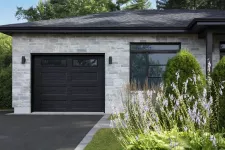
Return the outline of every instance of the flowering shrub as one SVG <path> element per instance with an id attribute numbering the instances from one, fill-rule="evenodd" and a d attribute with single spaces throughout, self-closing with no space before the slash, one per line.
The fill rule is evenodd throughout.
<path id="1" fill-rule="evenodd" d="M 153 89 L 140 91 L 135 91 L 133 86 L 132 88 L 128 87 L 126 91 L 122 96 L 124 116 L 122 117 L 117 107 L 113 106 L 114 115 L 119 116 L 110 122 L 114 132 L 125 149 L 135 150 L 158 149 L 199 149 L 208 150 L 225 148 L 225 140 L 222 133 L 216 133 L 218 124 L 217 115 L 217 111 L 219 95 L 213 98 L 211 88 L 215 87 L 213 81 L 209 75 L 207 78 L 207 86 L 202 89 L 204 90 L 196 92 L 197 96 L 188 93 L 188 84 L 192 84 L 194 88 L 198 89 L 197 84 L 198 80 L 200 80 L 199 75 L 194 72 L 192 76 L 187 79 L 183 84 L 182 90 L 178 90 L 179 80 L 179 70 L 176 74 L 177 82 L 172 82 L 170 86 L 173 92 L 166 94 L 163 84 L 157 92 Z"/>
<path id="2" fill-rule="evenodd" d="M 214 69 L 212 73 L 212 78 L 214 82 L 215 80 L 215 84 L 218 89 L 220 87 L 222 82 L 225 81 L 225 57 L 223 57 L 217 64 Z M 223 128 L 225 128 L 225 94 L 221 96 L 220 95 L 219 102 L 220 107 L 219 110 L 219 126 L 220 130 Z M 222 84 L 222 85 L 221 91 L 218 92 L 223 92 L 223 93 L 225 92 L 225 88 L 223 86 L 225 84 Z M 213 93 L 216 93 L 216 91 L 214 92 L 213 90 Z M 213 95 L 214 97 L 217 95 Z"/>
<path id="3" fill-rule="evenodd" d="M 198 92 L 199 90 L 203 90 L 203 88 L 205 85 L 205 78 L 200 65 L 199 63 L 193 55 L 192 53 L 191 53 L 187 50 L 181 50 L 179 53 L 168 61 L 164 75 L 164 83 L 165 89 L 167 93 L 171 94 L 174 92 L 171 86 L 172 81 L 173 82 L 177 82 L 177 83 L 177 87 L 180 92 L 182 92 L 183 88 L 183 83 L 187 81 L 187 79 L 191 77 L 193 75 L 193 71 L 196 74 L 198 74 L 198 79 L 195 84 L 192 84 L 192 82 L 189 82 L 188 87 L 185 92 L 190 94 L 196 97 L 197 95 L 198 97 Z M 178 78 L 175 78 L 175 75 L 178 70 L 180 70 L 179 71 L 179 82 L 176 81 L 178 80 Z"/>

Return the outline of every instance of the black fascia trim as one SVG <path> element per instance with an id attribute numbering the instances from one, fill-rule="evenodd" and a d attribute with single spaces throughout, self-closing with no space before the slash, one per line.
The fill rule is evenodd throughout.
<path id="1" fill-rule="evenodd" d="M 209 22 L 203 21 L 205 22 L 197 22 L 197 26 L 220 26 L 223 25 L 221 26 L 225 25 L 225 21 L 221 22 L 223 21 L 217 22 Z"/>
<path id="2" fill-rule="evenodd" d="M 117 34 L 124 33 L 139 33 L 143 34 L 148 33 L 187 33 L 191 32 L 185 29 L 186 28 L 178 27 L 161 27 L 163 28 L 155 27 L 103 27 L 91 27 L 93 28 L 87 27 L 80 28 L 76 27 L 38 27 L 40 28 L 34 27 L 0 27 L 0 32 L 2 32 L 6 34 L 19 33 L 113 33 Z"/>
<path id="3" fill-rule="evenodd" d="M 221 22 L 225 22 L 225 18 L 196 18 L 192 20 L 187 27 L 188 30 L 189 28 L 189 30 L 193 28 L 195 26 L 199 24 L 199 22 L 206 22 L 204 23 L 209 22 L 207 23 L 212 22 L 219 22 L 217 23 Z"/>

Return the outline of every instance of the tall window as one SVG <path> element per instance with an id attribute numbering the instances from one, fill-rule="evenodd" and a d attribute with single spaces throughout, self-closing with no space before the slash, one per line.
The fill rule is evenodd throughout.
<path id="1" fill-rule="evenodd" d="M 225 42 L 220 42 L 220 58 L 221 60 L 224 55 L 225 57 Z"/>
<path id="2" fill-rule="evenodd" d="M 130 49 L 131 53 L 131 64 L 130 77 L 131 81 L 135 81 L 139 83 L 142 86 L 147 82 L 149 86 L 155 86 L 159 85 L 162 81 L 162 77 L 165 70 L 166 65 L 169 59 L 176 55 L 176 54 L 180 49 L 180 43 L 131 43 Z"/>

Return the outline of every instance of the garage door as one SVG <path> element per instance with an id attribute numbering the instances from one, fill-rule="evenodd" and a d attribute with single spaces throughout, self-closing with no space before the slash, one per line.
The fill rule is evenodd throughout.
<path id="1" fill-rule="evenodd" d="M 51 56 L 45 55 L 47 56 L 33 56 L 33 79 L 32 86 L 33 84 L 32 93 L 32 111 L 40 111 L 61 112 L 65 111 L 70 112 L 104 112 L 104 107 L 105 97 L 104 90 L 105 86 L 104 81 L 104 56 L 87 56 L 83 55 L 73 56 L 63 56 L 61 55 Z"/>

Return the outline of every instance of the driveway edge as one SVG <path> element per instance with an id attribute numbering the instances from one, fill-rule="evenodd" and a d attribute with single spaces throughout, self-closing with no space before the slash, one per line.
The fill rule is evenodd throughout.
<path id="1" fill-rule="evenodd" d="M 103 116 L 97 123 L 87 134 L 83 139 L 78 145 L 75 149 L 76 150 L 84 150 L 84 149 L 89 143 L 90 142 L 97 131 L 102 128 L 110 128 L 110 120 L 108 120 L 108 119 L 110 115 L 108 114 L 107 114 Z"/>

